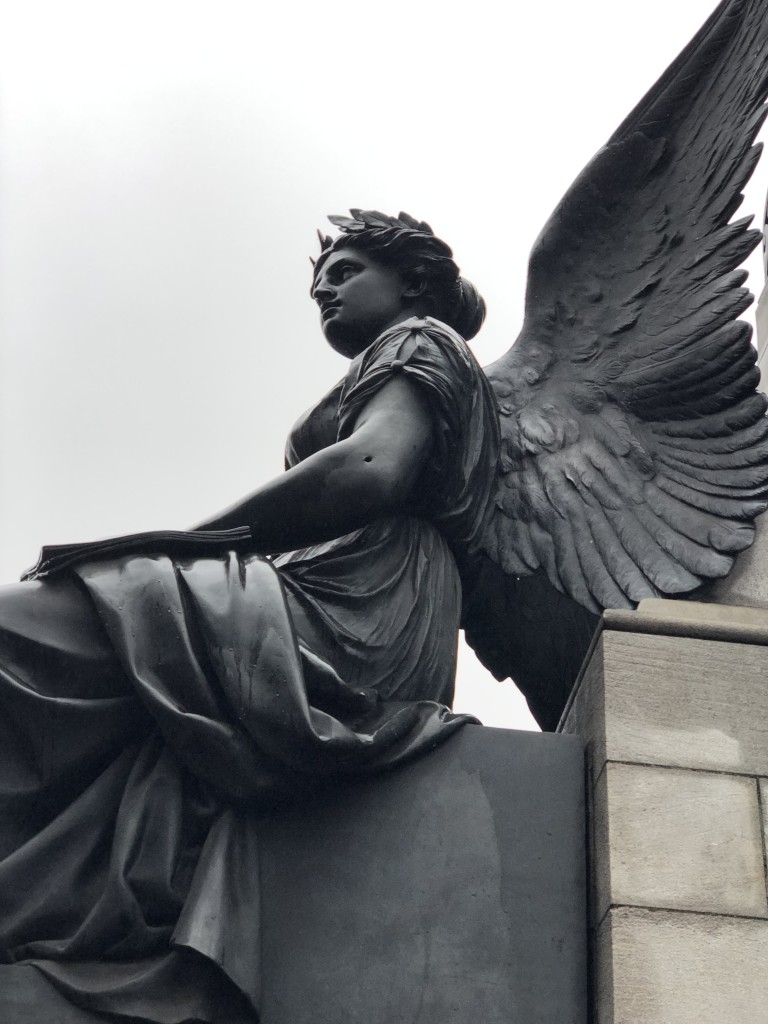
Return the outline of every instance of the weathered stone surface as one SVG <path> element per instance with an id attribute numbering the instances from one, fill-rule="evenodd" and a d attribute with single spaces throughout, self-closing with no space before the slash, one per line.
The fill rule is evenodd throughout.
<path id="1" fill-rule="evenodd" d="M 578 682 L 563 715 L 559 728 L 563 734 L 579 736 L 584 744 L 590 791 L 606 761 L 606 749 L 605 658 L 606 636 L 614 636 L 604 631 L 598 638 L 585 665 L 582 677 Z"/>
<path id="2" fill-rule="evenodd" d="M 766 866 L 766 883 L 768 886 L 768 778 L 758 780 L 761 817 L 763 828 L 763 845 L 764 859 Z"/>
<path id="3" fill-rule="evenodd" d="M 597 958 L 599 966 L 596 996 L 596 1024 L 756 1024 L 766 1019 L 768 1003 L 768 921 L 697 914 L 617 908 L 606 917 L 598 937 Z"/>
<path id="4" fill-rule="evenodd" d="M 596 850 L 596 920 L 600 921 L 611 905 L 630 905 L 736 915 L 768 917 L 757 784 L 753 779 L 703 772 L 609 763 L 599 781 L 595 800 L 596 834 L 600 839 Z"/>
<path id="5" fill-rule="evenodd" d="M 561 729 L 584 737 L 593 772 L 598 774 L 607 759 L 768 776 L 768 646 L 605 630 L 601 637 Z"/>
<path id="6" fill-rule="evenodd" d="M 674 619 L 687 621 L 699 628 L 715 623 L 736 628 L 745 625 L 754 625 L 768 633 L 768 611 L 759 608 L 731 605 L 721 605 L 697 601 L 663 599 L 659 598 L 648 598 L 640 601 L 637 607 L 638 618 L 656 618 L 663 622 Z"/>
<path id="7" fill-rule="evenodd" d="M 768 645 L 768 609 L 709 603 L 701 601 L 688 601 L 653 598 L 642 600 L 634 611 L 626 609 L 608 609 L 604 614 L 604 628 L 615 630 L 675 636 L 687 636 L 696 638 L 762 645 Z"/>
<path id="8" fill-rule="evenodd" d="M 533 1024 L 584 1024 L 586 1009 L 586 924 L 583 843 L 583 757 L 581 743 L 569 737 L 470 727 L 427 758 L 392 775 L 351 785 L 335 799 L 278 814 L 265 822 L 261 840 L 264 1024 L 353 1024 L 419 1020 L 419 1024 L 507 1024 L 511 1019 Z"/>
<path id="9" fill-rule="evenodd" d="M 738 609 L 677 608 L 667 602 L 650 602 L 642 611 L 603 632 L 561 727 L 585 737 L 590 759 L 591 920 L 596 930 L 594 963 L 594 1024 L 751 1024 L 766 1019 L 768 1003 L 768 909 L 765 866 L 768 841 L 768 646 L 744 641 L 747 629 L 762 633 L 762 611 Z M 731 631 L 738 643 L 712 639 L 714 629 Z M 672 618 L 677 635 L 664 635 Z"/>

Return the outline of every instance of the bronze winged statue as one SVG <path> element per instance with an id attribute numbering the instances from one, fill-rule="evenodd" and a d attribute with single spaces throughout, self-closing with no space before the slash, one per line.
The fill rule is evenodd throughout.
<path id="1" fill-rule="evenodd" d="M 726 0 L 571 188 L 533 247 L 523 332 L 509 353 L 483 372 L 466 344 L 483 323 L 484 301 L 459 272 L 450 249 L 423 221 L 359 209 L 331 220 L 341 231 L 322 240 L 311 283 L 327 341 L 350 360 L 348 372 L 293 428 L 286 451 L 286 472 L 191 531 L 163 532 L 47 549 L 22 583 L 0 590 L 0 737 L 1 992 L 13 988 L 18 1024 L 67 1016 L 169 1023 L 258 1020 L 258 872 L 252 869 L 260 813 L 277 802 L 311 796 L 348 776 L 383 771 L 437 745 L 468 719 L 450 712 L 459 626 L 494 673 L 516 677 L 543 727 L 553 728 L 601 607 L 627 606 L 648 595 L 681 595 L 726 572 L 753 536 L 753 520 L 768 504 L 768 433 L 748 327 L 737 319 L 750 301 L 739 266 L 761 235 L 733 217 L 759 153 L 754 144 L 768 93 L 768 9 L 762 0 Z"/>

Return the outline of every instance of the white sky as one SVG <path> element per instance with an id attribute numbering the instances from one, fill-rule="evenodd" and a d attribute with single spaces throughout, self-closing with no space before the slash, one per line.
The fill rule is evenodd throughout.
<path id="1" fill-rule="evenodd" d="M 715 0 L 580 0 L 518 5 L 491 0 L 366 3 L 248 2 L 241 0 L 17 0 L 0 5 L 0 325 L 0 582 L 11 582 L 35 559 L 40 545 L 150 529 L 183 528 L 223 507 L 281 470 L 284 439 L 293 421 L 343 374 L 346 363 L 325 346 L 308 290 L 316 226 L 330 231 L 324 215 L 360 206 L 425 218 L 452 246 L 462 269 L 483 291 L 491 313 L 473 348 L 483 364 L 501 355 L 520 328 L 528 249 L 565 188 L 715 7 Z M 530 726 L 512 684 L 497 684 L 463 651 L 457 705 L 493 725 Z M 762 212 L 767 175 L 761 166 L 744 211 Z M 759 256 L 753 263 L 752 290 L 762 287 Z"/>

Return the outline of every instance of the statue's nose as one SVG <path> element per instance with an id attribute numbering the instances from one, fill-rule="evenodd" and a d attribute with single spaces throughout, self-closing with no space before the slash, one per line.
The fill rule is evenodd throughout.
<path id="1" fill-rule="evenodd" d="M 331 297 L 334 293 L 333 287 L 329 285 L 327 281 L 321 281 L 314 287 L 312 295 L 316 302 L 321 302 Z"/>

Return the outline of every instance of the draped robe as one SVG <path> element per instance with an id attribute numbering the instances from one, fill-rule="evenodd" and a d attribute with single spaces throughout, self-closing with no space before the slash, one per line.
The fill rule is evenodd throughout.
<path id="1" fill-rule="evenodd" d="M 286 449 L 288 466 L 349 435 L 364 404 L 396 374 L 404 374 L 424 394 L 432 419 L 435 450 L 409 507 L 335 540 L 269 559 L 243 550 L 89 551 L 62 571 L 0 590 L 0 1010 L 0 1017 L 22 1024 L 139 1020 L 160 1024 L 189 1022 L 254 1024 L 260 1003 L 258 834 L 260 819 L 274 807 L 332 787 L 345 777 L 387 770 L 436 746 L 469 719 L 451 713 L 462 596 L 462 560 L 476 548 L 499 455 L 496 407 L 485 377 L 462 339 L 438 320 L 410 320 L 389 330 L 353 361 L 345 378 L 295 426 Z"/>

